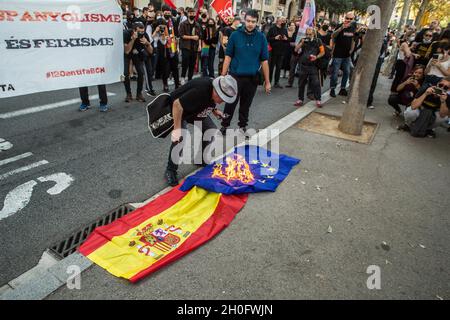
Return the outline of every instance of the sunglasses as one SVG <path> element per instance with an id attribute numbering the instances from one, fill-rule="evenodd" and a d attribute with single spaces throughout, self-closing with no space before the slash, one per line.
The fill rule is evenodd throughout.
<path id="1" fill-rule="evenodd" d="M 440 82 L 437 86 L 442 89 L 445 90 L 446 90 L 450 89 L 450 87 L 445 85 L 441 83 Z"/>
<path id="2" fill-rule="evenodd" d="M 345 17 L 345 20 L 349 20 L 350 21 L 354 19 L 352 18 L 351 18 Z"/>
<path id="3" fill-rule="evenodd" d="M 425 35 L 423 36 L 425 37 L 433 37 L 433 35 L 429 34 Z"/>

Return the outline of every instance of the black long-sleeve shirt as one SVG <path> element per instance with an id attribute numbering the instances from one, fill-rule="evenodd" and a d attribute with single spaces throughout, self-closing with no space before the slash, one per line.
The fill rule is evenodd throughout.
<path id="1" fill-rule="evenodd" d="M 269 43 L 272 48 L 272 54 L 282 54 L 287 48 L 288 44 L 288 40 L 284 40 L 280 39 L 278 40 L 274 38 L 279 35 L 288 37 L 287 29 L 285 28 L 280 28 L 276 25 L 275 25 L 270 28 L 270 29 L 267 35 L 267 39 Z"/>

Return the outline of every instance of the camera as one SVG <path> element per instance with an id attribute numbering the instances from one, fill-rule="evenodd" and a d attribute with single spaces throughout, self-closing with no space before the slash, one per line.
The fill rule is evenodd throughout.
<path id="1" fill-rule="evenodd" d="M 439 54 L 433 54 L 432 59 L 438 60 L 439 58 Z"/>
<path id="2" fill-rule="evenodd" d="M 433 89 L 435 94 L 437 95 L 441 95 L 444 91 L 440 88 L 436 87 Z"/>

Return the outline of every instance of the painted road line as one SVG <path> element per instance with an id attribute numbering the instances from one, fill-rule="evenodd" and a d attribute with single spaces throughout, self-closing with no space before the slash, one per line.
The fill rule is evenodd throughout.
<path id="1" fill-rule="evenodd" d="M 31 152 L 27 152 L 27 153 L 22 154 L 14 157 L 2 160 L 0 160 L 0 166 L 5 165 L 9 163 L 13 162 L 29 157 L 33 155 Z"/>
<path id="2" fill-rule="evenodd" d="M 27 171 L 32 169 L 49 163 L 47 160 L 44 160 L 37 162 L 14 170 L 1 175 L 0 176 L 0 181 L 13 175 L 19 173 Z"/>
<path id="3" fill-rule="evenodd" d="M 11 112 L 0 114 L 0 119 L 7 119 L 14 118 L 19 116 L 31 114 L 40 112 L 70 105 L 81 102 L 79 98 L 74 98 L 76 99 L 72 99 L 55 103 L 39 106 Z M 95 100 L 99 98 L 99 95 L 93 95 L 88 97 L 91 100 Z M 108 91 L 107 96 L 114 96 L 117 94 L 109 92 Z"/>

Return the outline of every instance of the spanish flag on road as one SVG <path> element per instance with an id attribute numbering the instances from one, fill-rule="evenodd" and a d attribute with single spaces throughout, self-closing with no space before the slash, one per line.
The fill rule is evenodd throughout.
<path id="1" fill-rule="evenodd" d="M 229 224 L 245 204 L 248 197 L 248 194 L 236 195 L 225 195 L 207 191 L 196 186 L 187 192 L 180 191 L 177 187 L 144 206 L 106 226 L 95 229 L 78 251 L 84 255 L 92 261 L 116 276 L 128 279 L 133 283 L 151 273 L 181 257 L 211 239 Z"/>

